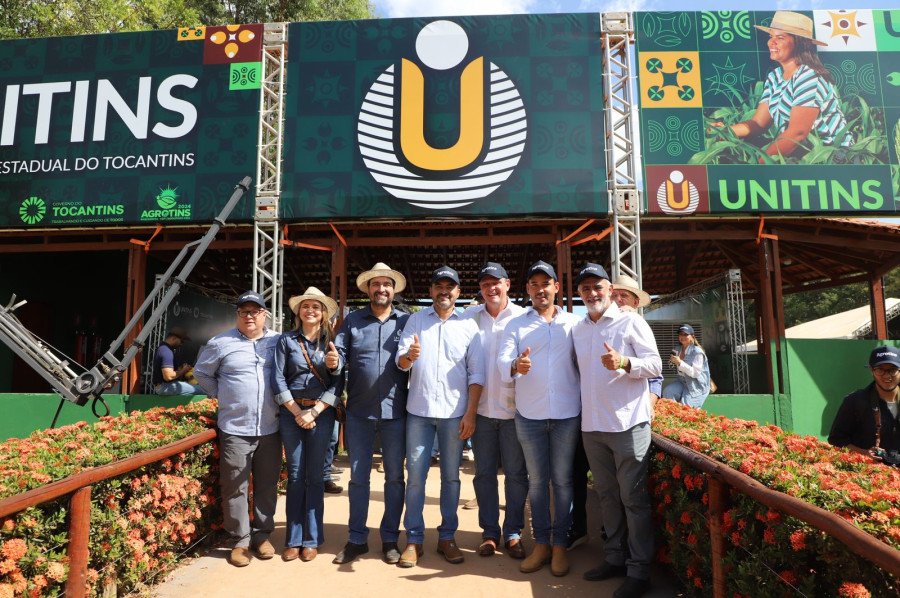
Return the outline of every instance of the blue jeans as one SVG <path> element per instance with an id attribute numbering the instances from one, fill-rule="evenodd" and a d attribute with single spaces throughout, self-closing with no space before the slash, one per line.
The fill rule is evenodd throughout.
<path id="1" fill-rule="evenodd" d="M 530 420 L 517 413 L 515 419 L 518 437 L 524 453 L 529 479 L 529 497 L 532 513 L 532 529 L 536 544 L 567 546 L 567 532 L 571 524 L 571 509 L 573 501 L 573 465 L 575 450 L 580 432 L 580 416 L 564 419 Z M 553 484 L 554 510 L 551 527 L 550 502 L 548 484 Z"/>
<path id="2" fill-rule="evenodd" d="M 463 442 L 459 437 L 459 427 L 462 418 L 428 418 L 408 414 L 406 433 L 407 482 L 406 495 L 406 511 L 404 517 L 404 526 L 407 531 L 407 543 L 423 544 L 425 530 L 423 515 L 425 499 L 425 483 L 430 466 L 430 458 L 436 431 L 441 450 L 440 467 L 441 476 L 440 507 L 442 522 L 438 529 L 440 540 L 452 540 L 458 527 L 457 507 L 459 502 L 460 488 L 459 470 Z"/>
<path id="3" fill-rule="evenodd" d="M 330 442 L 335 419 L 334 409 L 328 408 L 319 416 L 313 429 L 309 430 L 300 428 L 296 423 L 293 416 L 287 409 L 282 407 L 279 411 L 280 434 L 285 451 L 288 472 L 286 506 L 286 547 L 301 547 L 316 548 L 324 543 L 324 529 L 323 520 L 324 498 L 323 464 L 328 446 Z"/>
<path id="4" fill-rule="evenodd" d="M 473 483 L 478 504 L 479 524 L 483 531 L 482 538 L 500 540 L 499 511 L 499 496 L 497 476 L 499 461 L 502 461 L 505 478 L 505 498 L 506 508 L 502 532 L 503 540 L 519 539 L 524 525 L 524 509 L 528 491 L 528 478 L 524 455 L 516 433 L 516 425 L 513 419 L 505 420 L 485 417 L 477 414 L 474 437 L 475 475 Z"/>
<path id="5" fill-rule="evenodd" d="M 370 477 L 376 432 L 380 435 L 385 473 L 384 496 L 384 513 L 380 527 L 381 543 L 398 542 L 400 521 L 403 510 L 405 486 L 403 467 L 406 444 L 406 418 L 376 420 L 357 417 L 348 412 L 345 424 L 345 435 L 350 462 L 351 474 L 349 486 L 349 541 L 356 544 L 366 543 L 368 535 L 367 519 L 370 499 Z"/>
<path id="6" fill-rule="evenodd" d="M 163 382 L 155 386 L 155 393 L 160 396 L 181 396 L 202 395 L 207 393 L 198 385 L 194 385 L 184 381 L 173 381 L 169 382 Z"/>
<path id="7" fill-rule="evenodd" d="M 323 471 L 323 481 L 332 481 L 334 477 L 331 472 L 331 471 L 339 440 L 339 423 L 335 420 L 331 437 L 328 448 L 327 447 Z"/>

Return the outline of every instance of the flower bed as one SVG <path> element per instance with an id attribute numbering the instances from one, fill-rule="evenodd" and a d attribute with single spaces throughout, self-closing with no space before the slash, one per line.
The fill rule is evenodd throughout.
<path id="1" fill-rule="evenodd" d="M 127 592 L 170 570 L 182 552 L 203 536 L 219 521 L 214 443 L 207 443 L 177 456 L 114 479 L 99 482 L 92 487 L 89 581 L 92 595 L 104 586 L 116 584 L 120 592 Z M 32 434 L 28 439 L 12 439 L 0 445 L 0 499 L 33 489 L 92 467 L 102 466 L 182 439 L 209 428 L 216 409 L 215 401 L 208 400 L 177 408 L 152 410 L 105 418 L 93 425 L 82 423 Z M 33 507 L 0 521 L 0 598 L 19 596 L 60 596 L 67 576 L 68 498 Z"/>
<path id="2" fill-rule="evenodd" d="M 866 456 L 839 450 L 813 437 L 801 437 L 771 425 L 764 426 L 752 421 L 731 420 L 667 401 L 658 402 L 653 431 L 715 459 L 772 488 L 833 512 L 894 548 L 900 549 L 900 469 L 875 463 Z M 898 580 L 845 548 L 842 544 L 801 521 L 766 507 L 732 490 L 729 509 L 724 513 L 722 527 L 728 539 L 725 560 L 728 597 L 757 597 L 795 595 L 796 590 L 807 596 L 897 596 L 900 591 Z M 655 448 L 651 464 L 650 483 L 659 537 L 657 558 L 670 564 L 690 595 L 705 596 L 712 594 L 710 541 L 707 518 L 707 477 Z"/>

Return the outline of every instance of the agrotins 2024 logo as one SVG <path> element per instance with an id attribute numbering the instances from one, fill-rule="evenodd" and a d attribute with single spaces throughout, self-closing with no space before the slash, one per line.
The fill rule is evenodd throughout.
<path id="1" fill-rule="evenodd" d="M 364 163 L 375 180 L 390 194 L 415 206 L 432 209 L 450 209 L 468 205 L 491 194 L 513 173 L 524 151 L 527 129 L 525 106 L 514 82 L 494 62 L 486 64 L 485 56 L 477 56 L 463 66 L 459 78 L 459 138 L 449 147 L 435 147 L 426 140 L 425 121 L 425 82 L 429 72 L 405 57 L 385 69 L 371 86 L 362 103 L 358 121 L 358 144 Z M 435 71 L 446 71 L 461 65 L 469 50 L 468 36 L 461 26 L 451 21 L 441 20 L 430 23 L 421 30 L 416 39 L 416 53 L 421 64 Z"/>

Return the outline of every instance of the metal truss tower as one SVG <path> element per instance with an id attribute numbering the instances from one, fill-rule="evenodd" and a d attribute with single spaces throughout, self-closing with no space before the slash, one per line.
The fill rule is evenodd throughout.
<path id="1" fill-rule="evenodd" d="M 601 32 L 603 43 L 603 75 L 605 79 L 606 103 L 606 133 L 607 171 L 612 231 L 610 236 L 611 248 L 611 274 L 614 278 L 623 273 L 633 277 L 640 285 L 642 281 L 640 234 L 640 214 L 642 207 L 641 197 L 636 181 L 637 161 L 634 130 L 635 110 L 633 86 L 632 51 L 634 36 L 631 13 L 621 12 L 601 13 Z"/>
<path id="2" fill-rule="evenodd" d="M 746 394 L 750 392 L 748 359 L 747 355 L 744 302 L 741 273 L 740 269 L 732 269 L 727 272 L 726 291 L 726 305 L 732 355 L 734 394 Z"/>
<path id="3" fill-rule="evenodd" d="M 261 91 L 254 224 L 253 287 L 266 299 L 270 309 L 273 329 L 281 332 L 283 318 L 283 253 L 280 242 L 279 205 L 281 190 L 281 180 L 285 68 L 287 48 L 287 23 L 267 23 L 264 30 Z"/>

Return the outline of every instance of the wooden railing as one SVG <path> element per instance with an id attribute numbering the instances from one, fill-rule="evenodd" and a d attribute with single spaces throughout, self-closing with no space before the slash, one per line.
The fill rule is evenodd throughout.
<path id="1" fill-rule="evenodd" d="M 837 515 L 796 498 L 768 488 L 754 479 L 711 458 L 654 432 L 651 439 L 659 449 L 707 475 L 709 494 L 708 516 L 711 545 L 713 598 L 724 598 L 726 594 L 724 559 L 726 548 L 726 539 L 722 526 L 723 515 L 728 509 L 729 488 L 733 488 L 760 503 L 801 520 L 842 542 L 848 549 L 900 579 L 900 551 L 859 529 Z"/>
<path id="2" fill-rule="evenodd" d="M 80 598 L 85 595 L 89 556 L 90 517 L 91 509 L 91 488 L 93 484 L 134 471 L 149 464 L 161 461 L 216 439 L 217 429 L 211 429 L 193 435 L 176 442 L 106 465 L 86 470 L 58 481 L 0 501 L 0 519 L 32 507 L 71 494 L 69 514 L 69 539 L 67 551 L 69 562 L 69 574 L 66 581 L 65 594 L 67 598 Z"/>

